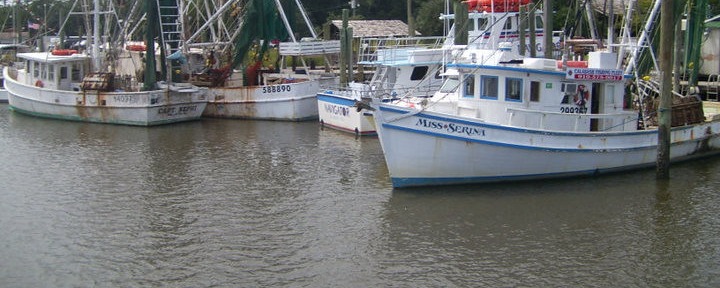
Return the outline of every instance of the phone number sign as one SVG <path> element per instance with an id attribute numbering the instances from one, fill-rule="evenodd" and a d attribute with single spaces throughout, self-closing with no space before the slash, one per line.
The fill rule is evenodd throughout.
<path id="1" fill-rule="evenodd" d="M 623 78 L 623 71 L 615 69 L 603 69 L 581 68 L 569 68 L 566 73 L 566 78 L 569 79 L 578 80 L 601 81 L 621 81 Z"/>

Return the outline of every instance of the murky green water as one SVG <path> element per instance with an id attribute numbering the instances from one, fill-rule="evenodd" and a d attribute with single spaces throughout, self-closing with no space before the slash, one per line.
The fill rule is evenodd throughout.
<path id="1" fill-rule="evenodd" d="M 391 189 L 378 140 L 318 129 L 318 124 L 229 120 L 209 120 L 150 128 L 89 124 L 32 118 L 7 111 L 7 104 L 0 104 L 0 287 L 170 286 L 175 287 L 504 287 L 720 287 L 720 188 L 720 157 L 671 167 L 672 181 L 658 183 L 652 170 L 601 177 L 527 183 L 397 190 Z"/>

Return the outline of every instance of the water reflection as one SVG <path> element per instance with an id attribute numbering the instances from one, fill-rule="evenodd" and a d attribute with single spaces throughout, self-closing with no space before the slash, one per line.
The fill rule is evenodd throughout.
<path id="1" fill-rule="evenodd" d="M 201 121 L 149 128 L 105 125 L 48 120 L 0 111 L 0 169 L 0 242 L 4 245 L 0 252 L 0 287 L 84 286 L 122 286 L 361 287 L 374 286 L 407 287 L 584 286 L 719 287 L 720 229 L 718 185 L 719 158 L 672 166 L 670 182 L 657 182 L 652 170 L 590 178 L 537 182 L 392 190 L 377 138 L 358 138 L 332 130 L 320 130 L 317 123 L 299 123 L 205 119 Z"/>
<path id="2" fill-rule="evenodd" d="M 654 171 L 644 171 L 595 178 L 496 185 L 432 188 L 394 191 L 383 216 L 386 238 L 381 240 L 386 246 L 382 255 L 384 276 L 388 281 L 418 281 L 439 286 L 537 286 L 574 285 L 606 287 L 613 286 L 682 286 L 692 283 L 701 286 L 718 281 L 717 270 L 702 263 L 717 259 L 717 252 L 698 257 L 698 220 L 692 211 L 697 205 L 689 198 L 696 194 L 698 184 L 688 175 L 696 173 L 693 166 L 684 165 L 673 168 L 674 181 L 667 185 L 655 181 Z M 719 163 L 715 160 L 710 171 L 718 171 Z M 716 246 L 705 242 L 702 250 Z M 719 229 L 704 227 L 703 231 Z"/>

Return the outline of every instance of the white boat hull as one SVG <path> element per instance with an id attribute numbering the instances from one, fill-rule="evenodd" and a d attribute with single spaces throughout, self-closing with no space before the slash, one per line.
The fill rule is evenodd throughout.
<path id="1" fill-rule="evenodd" d="M 207 103 L 206 89 L 188 89 L 176 91 L 160 90 L 136 92 L 123 92 L 71 91 L 53 90 L 20 83 L 10 77 L 5 77 L 5 86 L 7 90 L 10 109 L 17 112 L 34 116 L 58 119 L 100 123 L 145 126 L 151 126 L 199 119 Z"/>
<path id="2" fill-rule="evenodd" d="M 552 132 L 545 130 L 522 129 L 482 122 L 468 118 L 457 117 L 383 104 L 379 104 L 379 109 L 374 112 L 379 137 L 383 149 L 393 186 L 399 187 L 476 183 L 567 177 L 633 169 L 656 165 L 657 153 L 657 130 L 648 130 L 625 132 Z M 671 134 L 671 162 L 698 157 L 717 152 L 720 147 L 720 120 L 673 128 Z"/>
<path id="3" fill-rule="evenodd" d="M 203 114 L 206 117 L 247 119 L 266 120 L 299 121 L 314 120 L 318 118 L 318 111 L 316 94 L 321 88 L 321 81 L 311 80 L 302 82 L 263 86 L 219 87 L 210 88 L 211 94 L 208 105 Z"/>
<path id="4" fill-rule="evenodd" d="M 364 109 L 359 111 L 355 105 L 357 99 L 351 95 L 341 94 L 344 91 L 335 91 L 331 92 L 327 91 L 323 92 L 317 94 L 319 117 L 320 123 L 325 127 L 352 133 L 359 135 L 376 135 L 376 130 L 373 117 L 371 112 Z M 351 91 L 346 92 L 351 93 Z"/>

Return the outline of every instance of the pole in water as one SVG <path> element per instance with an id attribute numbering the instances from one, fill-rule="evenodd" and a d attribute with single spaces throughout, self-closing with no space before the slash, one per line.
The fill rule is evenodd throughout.
<path id="1" fill-rule="evenodd" d="M 672 89 L 672 60 L 675 24 L 674 23 L 674 1 L 663 1 L 661 4 L 661 22 L 659 57 L 658 61 L 660 66 L 661 79 L 660 96 L 660 101 L 658 109 L 658 135 L 657 158 L 657 179 L 668 179 L 669 175 L 670 141 Z"/>

